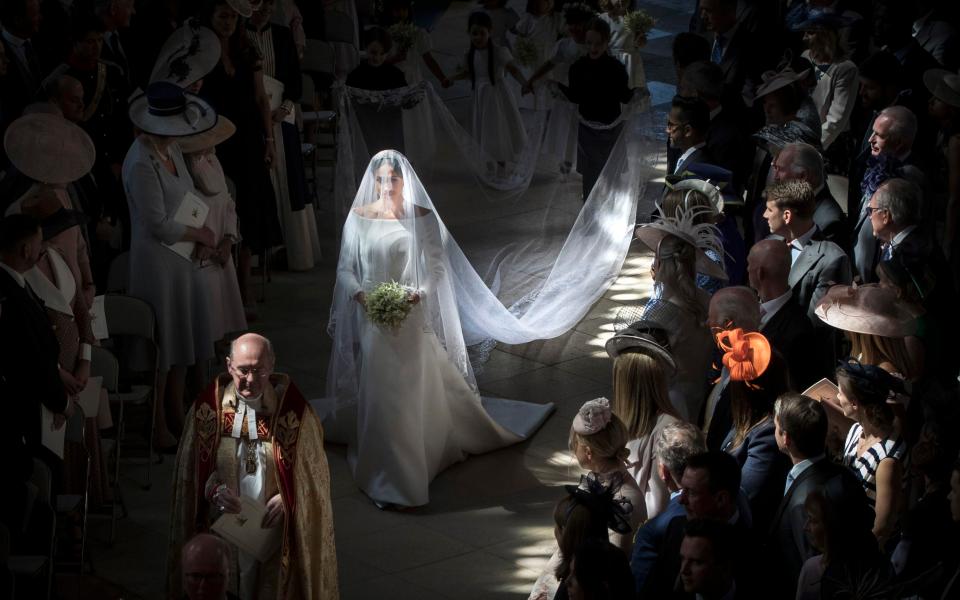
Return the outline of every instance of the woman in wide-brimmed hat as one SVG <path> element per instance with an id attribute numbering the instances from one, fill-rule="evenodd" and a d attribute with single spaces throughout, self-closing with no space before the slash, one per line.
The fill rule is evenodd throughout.
<path id="1" fill-rule="evenodd" d="M 178 143 L 185 156 L 188 168 L 202 199 L 210 208 L 204 224 L 214 232 L 216 250 L 202 269 L 206 297 L 211 304 L 212 338 L 221 341 L 228 333 L 246 330 L 247 325 L 233 258 L 233 247 L 239 240 L 235 204 L 227 185 L 215 148 L 233 135 L 237 129 L 226 117 L 220 116 L 216 126 L 206 132 L 180 139 Z"/>
<path id="2" fill-rule="evenodd" d="M 129 293 L 151 303 L 156 314 L 160 345 L 160 372 L 157 399 L 155 443 L 163 450 L 176 450 L 176 439 L 170 429 L 179 431 L 184 421 L 183 396 L 187 368 L 205 361 L 214 355 L 209 310 L 197 262 L 185 258 L 167 247 L 178 242 L 191 242 L 195 244 L 194 256 L 199 259 L 209 258 L 215 250 L 215 237 L 208 227 L 194 227 L 177 222 L 174 217 L 187 194 L 198 195 L 177 142 L 178 138 L 205 132 L 216 126 L 217 114 L 208 103 L 168 81 L 150 84 L 146 93 L 132 100 L 128 114 L 135 128 L 141 132 L 128 152 L 123 165 L 123 181 L 131 216 L 132 225 Z"/>
<path id="3" fill-rule="evenodd" d="M 613 359 L 613 411 L 626 425 L 629 436 L 627 447 L 630 452 L 627 469 L 637 482 L 644 496 L 648 519 L 654 517 L 664 509 L 669 501 L 669 492 L 659 475 L 654 454 L 655 439 L 665 427 L 680 421 L 669 400 L 668 379 L 676 370 L 676 363 L 670 350 L 667 332 L 660 324 L 650 321 L 637 321 L 622 329 L 606 343 L 607 354 Z"/>

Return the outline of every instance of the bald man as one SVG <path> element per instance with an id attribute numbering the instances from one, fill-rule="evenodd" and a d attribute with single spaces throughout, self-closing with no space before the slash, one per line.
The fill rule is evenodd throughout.
<path id="1" fill-rule="evenodd" d="M 229 545 L 222 539 L 210 534 L 197 534 L 184 545 L 182 554 L 183 591 L 188 600 L 226 600 L 237 596 L 227 593 L 227 587 L 231 561 Z"/>
<path id="2" fill-rule="evenodd" d="M 249 333 L 234 340 L 226 364 L 228 373 L 222 374 L 199 396 L 188 414 L 177 457 L 168 583 L 173 591 L 184 576 L 179 555 L 183 542 L 199 532 L 208 531 L 218 519 L 237 519 L 237 523 L 247 523 L 256 514 L 260 529 L 273 529 L 274 549 L 268 542 L 259 557 L 242 549 L 231 550 L 231 577 L 226 588 L 243 598 L 265 598 L 272 597 L 313 599 L 338 598 L 337 568 L 330 497 L 330 475 L 323 447 L 323 435 L 319 419 L 287 375 L 274 372 L 275 356 L 271 343 L 261 335 Z"/>
<path id="3" fill-rule="evenodd" d="M 788 281 L 791 268 L 791 257 L 789 248 L 779 240 L 762 240 L 753 246 L 748 256 L 747 271 L 750 284 L 760 298 L 760 330 L 770 342 L 787 360 L 795 386 L 802 390 L 812 383 L 810 379 L 816 370 L 810 368 L 814 354 L 812 346 L 813 328 L 804 309 L 797 302 Z"/>

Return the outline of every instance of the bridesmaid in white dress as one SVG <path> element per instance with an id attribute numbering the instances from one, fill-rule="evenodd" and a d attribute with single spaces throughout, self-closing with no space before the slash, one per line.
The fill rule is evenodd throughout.
<path id="1" fill-rule="evenodd" d="M 512 32 L 516 35 L 515 48 L 520 44 L 520 40 L 529 40 L 537 50 L 532 64 L 520 66 L 522 74 L 528 78 L 532 76 L 535 69 L 551 56 L 560 33 L 561 23 L 558 14 L 554 12 L 554 0 L 528 0 L 525 13 L 514 26 Z M 521 98 L 520 107 L 537 110 L 550 109 L 553 100 L 545 87 L 539 86 L 533 90 L 533 95 Z"/>
<path id="2" fill-rule="evenodd" d="M 497 171 L 505 170 L 506 163 L 516 163 L 527 143 L 527 137 L 514 96 L 507 85 L 505 75 L 508 71 L 521 85 L 526 85 L 526 80 L 516 66 L 509 51 L 492 40 L 492 20 L 486 12 L 475 12 L 470 15 L 468 22 L 471 45 L 466 57 L 466 65 L 457 69 L 456 79 L 470 79 L 472 90 L 471 133 L 480 146 L 486 158 L 495 162 Z M 488 164 L 488 171 L 494 171 L 494 164 Z"/>
<path id="3" fill-rule="evenodd" d="M 392 150 L 374 156 L 344 227 L 329 329 L 334 341 L 328 373 L 329 398 L 316 402 L 328 440 L 349 443 L 348 462 L 358 486 L 380 506 L 419 506 L 429 502 L 428 484 L 441 470 L 471 454 L 482 453 L 521 441 L 534 431 L 552 410 L 552 406 L 480 398 L 466 352 L 452 279 L 442 240 L 444 228 L 406 158 Z M 391 329 L 370 322 L 365 313 L 367 295 L 382 282 L 398 281 L 409 290 L 410 313 L 399 327 Z"/>
<path id="4" fill-rule="evenodd" d="M 600 18 L 609 24 L 611 33 L 609 44 L 609 53 L 620 61 L 626 68 L 628 76 L 628 87 L 646 89 L 646 82 L 643 61 L 640 55 L 640 48 L 646 44 L 646 35 L 636 35 L 625 27 L 624 17 L 628 8 L 624 0 L 601 0 L 601 7 L 606 6 L 606 12 L 600 13 Z"/>

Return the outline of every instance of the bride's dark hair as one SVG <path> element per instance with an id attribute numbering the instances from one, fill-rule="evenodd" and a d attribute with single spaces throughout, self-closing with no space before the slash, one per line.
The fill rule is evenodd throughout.
<path id="1" fill-rule="evenodd" d="M 492 32 L 493 26 L 492 19 L 488 13 L 481 11 L 470 13 L 467 26 L 468 31 L 475 25 L 485 28 Z M 495 60 L 494 45 L 491 39 L 487 44 L 488 62 L 488 73 L 491 85 L 495 85 Z M 474 63 L 475 46 L 471 43 L 468 53 L 467 60 L 471 81 L 471 88 L 475 90 L 476 84 L 476 77 Z"/>
<path id="2" fill-rule="evenodd" d="M 390 167 L 399 177 L 403 178 L 401 163 L 395 156 L 387 155 L 376 159 L 372 165 L 371 170 L 375 175 L 376 171 L 381 167 L 385 165 Z"/>

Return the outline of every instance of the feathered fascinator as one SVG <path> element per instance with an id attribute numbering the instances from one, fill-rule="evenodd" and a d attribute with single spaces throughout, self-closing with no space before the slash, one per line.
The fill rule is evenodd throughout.
<path id="1" fill-rule="evenodd" d="M 696 250 L 696 269 L 698 273 L 722 280 L 728 279 L 722 263 L 714 262 L 706 253 L 707 249 L 722 257 L 723 253 L 719 229 L 711 223 L 696 223 L 697 217 L 705 214 L 712 215 L 714 211 L 705 207 L 691 207 L 688 211 L 679 206 L 675 217 L 665 216 L 652 223 L 643 225 L 636 230 L 637 238 L 655 252 L 666 235 L 673 235 L 694 246 Z M 661 259 L 668 257 L 660 254 Z"/>
<path id="2" fill-rule="evenodd" d="M 565 488 L 573 500 L 569 510 L 578 505 L 584 506 L 599 520 L 606 523 L 609 529 L 621 534 L 629 534 L 632 529 L 629 522 L 629 518 L 633 510 L 633 506 L 630 500 L 622 497 L 617 499 L 616 495 L 623 483 L 623 478 L 619 473 L 614 475 L 610 482 L 605 484 L 593 473 L 581 476 L 579 485 L 566 485 Z"/>
<path id="3" fill-rule="evenodd" d="M 573 424 L 573 430 L 580 435 L 591 435 L 597 433 L 602 430 L 610 423 L 612 416 L 612 412 L 608 398 L 602 397 L 586 402 L 580 409 L 574 419 Z"/>
<path id="4" fill-rule="evenodd" d="M 721 330 L 716 333 L 716 343 L 723 353 L 722 363 L 729 371 L 731 380 L 736 381 L 750 382 L 761 376 L 769 366 L 772 355 L 772 351 L 769 341 L 759 332 L 746 333 L 740 328 Z"/>

